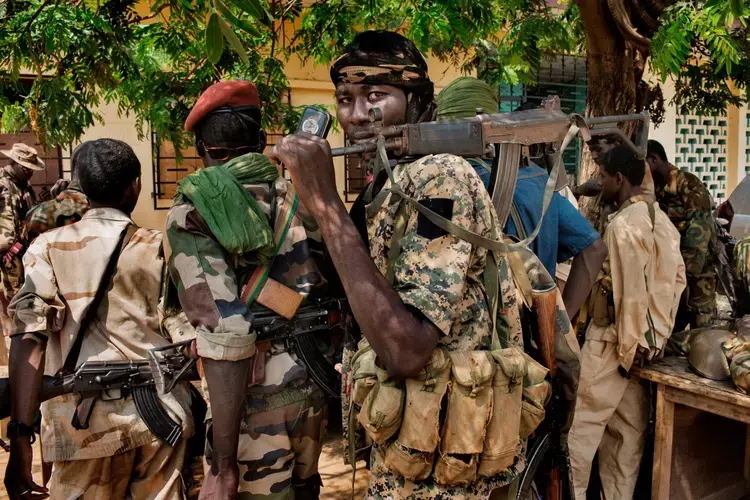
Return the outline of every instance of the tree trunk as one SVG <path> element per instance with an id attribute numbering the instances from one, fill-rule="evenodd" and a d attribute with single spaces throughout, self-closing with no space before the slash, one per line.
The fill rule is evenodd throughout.
<path id="1" fill-rule="evenodd" d="M 642 70 L 636 67 L 636 51 L 625 42 L 609 12 L 605 0 L 577 0 L 583 23 L 587 46 L 588 79 L 586 116 L 593 117 L 617 114 L 627 114 L 635 112 L 637 81 L 642 77 Z M 598 167 L 593 158 L 603 154 L 614 145 L 614 141 L 600 140 L 584 148 L 581 168 L 579 172 L 579 183 L 585 182 L 597 173 Z M 582 212 L 595 227 L 600 228 L 601 210 L 599 197 L 587 197 L 579 199 L 579 205 Z"/>
<path id="2" fill-rule="evenodd" d="M 627 114 L 635 112 L 636 98 L 636 89 L 634 73 L 634 59 L 628 50 L 621 54 L 588 55 L 587 116 L 594 117 L 610 115 Z M 617 143 L 612 140 L 600 139 L 588 145 L 584 148 L 581 168 L 579 172 L 579 182 L 584 182 L 593 176 L 597 175 L 598 166 L 594 160 L 594 155 L 598 157 L 604 154 Z M 579 203 L 581 211 L 596 228 L 601 227 L 600 223 L 601 211 L 600 198 L 596 197 L 583 197 Z"/>

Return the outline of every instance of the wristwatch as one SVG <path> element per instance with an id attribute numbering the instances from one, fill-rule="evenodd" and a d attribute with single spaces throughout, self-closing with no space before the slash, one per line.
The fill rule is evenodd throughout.
<path id="1" fill-rule="evenodd" d="M 7 435 L 9 439 L 12 439 L 22 437 L 30 437 L 32 445 L 35 442 L 36 438 L 34 430 L 32 426 L 27 425 L 22 422 L 15 420 L 9 422 L 7 429 Z"/>

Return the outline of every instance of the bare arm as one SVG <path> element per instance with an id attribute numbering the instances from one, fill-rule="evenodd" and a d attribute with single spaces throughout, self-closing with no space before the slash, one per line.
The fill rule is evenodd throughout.
<path id="1" fill-rule="evenodd" d="M 403 378 L 415 376 L 427 362 L 439 339 L 441 333 L 436 326 L 406 306 L 376 267 L 367 252 L 356 229 L 337 195 L 325 210 L 321 210 L 316 218 L 333 261 L 341 279 L 350 305 L 363 333 L 392 377 Z"/>
<path id="2" fill-rule="evenodd" d="M 582 305 L 588 295 L 605 260 L 608 252 L 605 244 L 601 239 L 597 239 L 594 243 L 590 245 L 573 259 L 570 273 L 563 292 L 563 300 L 570 319 L 571 321 Z"/>
<path id="3" fill-rule="evenodd" d="M 435 325 L 405 305 L 398 293 L 394 291 L 372 261 L 336 190 L 333 165 L 328 144 L 325 140 L 309 136 L 286 136 L 276 145 L 270 156 L 282 162 L 289 170 L 300 198 L 317 221 L 331 257 L 340 277 L 352 311 L 363 333 L 392 377 L 399 378 L 415 376 L 427 362 L 438 342 L 440 331 Z"/>

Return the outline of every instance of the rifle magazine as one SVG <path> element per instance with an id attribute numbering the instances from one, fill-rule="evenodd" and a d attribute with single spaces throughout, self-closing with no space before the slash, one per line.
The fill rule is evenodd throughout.
<path id="1" fill-rule="evenodd" d="M 173 446 L 179 441 L 182 435 L 182 429 L 181 425 L 173 420 L 164 408 L 160 400 L 154 387 L 144 386 L 131 387 L 131 391 L 136 408 L 139 414 L 150 431 L 160 440 L 168 445 Z"/>

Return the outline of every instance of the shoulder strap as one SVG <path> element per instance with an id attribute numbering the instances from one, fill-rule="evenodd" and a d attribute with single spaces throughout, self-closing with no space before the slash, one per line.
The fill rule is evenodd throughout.
<path id="1" fill-rule="evenodd" d="M 103 274 L 98 289 L 82 320 L 74 343 L 66 358 L 63 368 L 64 372 L 74 373 L 85 334 L 88 328 L 95 316 L 116 270 L 116 265 L 123 250 L 138 229 L 135 224 L 129 223 L 127 227 L 122 231 L 117 245 L 111 256 Z"/>

